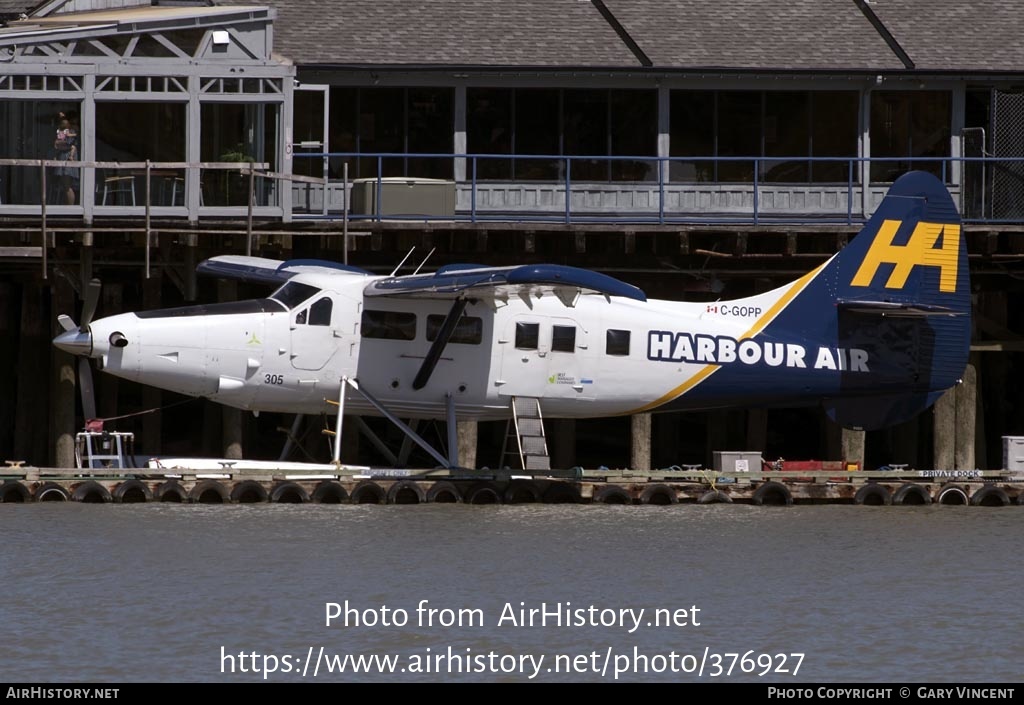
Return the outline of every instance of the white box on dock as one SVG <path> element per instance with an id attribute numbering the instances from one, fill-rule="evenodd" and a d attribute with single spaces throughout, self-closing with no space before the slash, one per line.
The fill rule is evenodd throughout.
<path id="1" fill-rule="evenodd" d="M 713 451 L 713 471 L 726 473 L 760 471 L 762 467 L 762 457 L 760 452 L 752 451 Z"/>
<path id="2" fill-rule="evenodd" d="M 1003 468 L 1007 470 L 1016 471 L 1024 471 L 1024 437 L 1018 436 L 1003 436 Z"/>

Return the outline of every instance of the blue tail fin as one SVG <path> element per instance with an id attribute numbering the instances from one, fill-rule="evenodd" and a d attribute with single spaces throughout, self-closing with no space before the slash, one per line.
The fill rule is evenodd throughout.
<path id="1" fill-rule="evenodd" d="M 834 286 L 837 346 L 867 351 L 873 362 L 869 373 L 842 375 L 838 396 L 824 403 L 831 418 L 846 426 L 874 429 L 903 421 L 931 405 L 944 391 L 959 381 L 968 359 L 971 325 L 971 301 L 968 260 L 958 211 L 946 187 L 932 174 L 912 171 L 897 179 L 866 226 L 828 265 L 821 278 Z"/>

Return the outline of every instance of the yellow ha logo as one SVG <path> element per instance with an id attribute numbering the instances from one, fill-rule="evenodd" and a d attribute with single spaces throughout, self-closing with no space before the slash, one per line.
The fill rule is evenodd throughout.
<path id="1" fill-rule="evenodd" d="M 893 241 L 902 221 L 885 220 L 860 267 L 851 282 L 852 286 L 870 286 L 879 266 L 884 263 L 895 265 L 884 287 L 890 289 L 901 289 L 905 284 L 908 277 L 915 266 L 937 267 L 941 270 L 939 288 L 943 292 L 956 292 L 960 239 L 960 224 L 918 222 L 906 245 L 894 245 Z"/>

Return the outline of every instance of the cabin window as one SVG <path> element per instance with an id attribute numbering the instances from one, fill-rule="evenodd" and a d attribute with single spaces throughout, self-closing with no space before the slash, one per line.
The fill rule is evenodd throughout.
<path id="1" fill-rule="evenodd" d="M 329 326 L 331 321 L 332 309 L 332 302 L 330 298 L 324 297 L 315 302 L 310 309 L 309 325 L 318 326 Z"/>
<path id="2" fill-rule="evenodd" d="M 515 347 L 521 349 L 535 350 L 538 348 L 539 330 L 539 323 L 534 323 L 519 322 L 516 324 Z"/>
<path id="3" fill-rule="evenodd" d="M 304 309 L 296 315 L 295 323 L 298 325 L 306 325 L 307 321 L 309 309 Z"/>
<path id="4" fill-rule="evenodd" d="M 630 351 L 630 331 L 626 330 L 609 329 L 606 333 L 606 354 L 614 356 L 628 356 Z"/>
<path id="5" fill-rule="evenodd" d="M 362 337 L 367 338 L 402 340 L 414 340 L 416 332 L 416 317 L 415 313 L 377 310 L 365 310 L 362 315 L 361 327 L 362 331 Z"/>
<path id="6" fill-rule="evenodd" d="M 448 343 L 476 345 L 482 342 L 482 321 L 481 317 L 463 316 L 459 320 Z M 426 337 L 428 341 L 435 341 L 447 316 L 436 314 L 432 314 L 427 317 Z"/>
<path id="7" fill-rule="evenodd" d="M 567 352 L 571 353 L 575 351 L 576 326 L 566 326 L 554 325 L 552 331 L 552 342 L 551 347 L 552 351 L 561 352 Z"/>
<path id="8" fill-rule="evenodd" d="M 285 284 L 272 294 L 270 297 L 280 302 L 290 309 L 294 309 L 299 304 L 307 300 L 319 292 L 320 290 L 313 286 L 292 281 Z"/>

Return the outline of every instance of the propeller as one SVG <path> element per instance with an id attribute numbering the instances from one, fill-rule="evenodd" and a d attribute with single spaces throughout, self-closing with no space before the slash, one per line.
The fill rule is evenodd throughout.
<path id="1" fill-rule="evenodd" d="M 80 391 L 83 413 L 86 423 L 96 418 L 97 414 L 91 364 L 89 360 L 93 346 L 92 334 L 90 325 L 97 308 L 102 285 L 99 279 L 93 278 L 88 284 L 84 292 L 81 323 L 77 324 L 66 313 L 58 316 L 58 323 L 64 332 L 53 339 L 56 346 L 78 357 L 77 366 L 78 384 Z"/>

